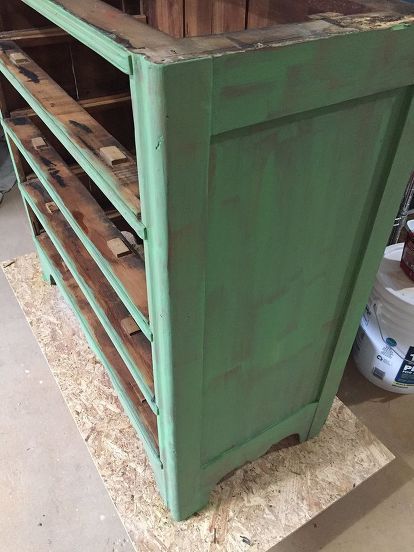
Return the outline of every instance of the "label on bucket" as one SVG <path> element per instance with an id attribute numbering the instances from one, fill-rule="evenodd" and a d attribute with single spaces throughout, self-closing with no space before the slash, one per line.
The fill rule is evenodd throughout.
<path id="1" fill-rule="evenodd" d="M 410 346 L 407 352 L 404 360 L 401 366 L 395 379 L 396 382 L 407 385 L 414 385 L 414 363 L 413 365 L 414 357 L 414 347 Z"/>
<path id="2" fill-rule="evenodd" d="M 370 381 L 387 390 L 402 393 L 414 393 L 414 345 L 402 344 L 395 335 L 388 335 L 382 331 L 380 321 L 377 315 L 378 308 L 375 300 L 370 299 L 361 320 L 360 327 L 355 340 L 353 350 L 354 358 L 359 369 Z"/>

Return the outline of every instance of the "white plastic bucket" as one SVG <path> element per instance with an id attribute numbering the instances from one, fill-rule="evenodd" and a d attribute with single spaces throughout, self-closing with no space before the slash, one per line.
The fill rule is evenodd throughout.
<path id="1" fill-rule="evenodd" d="M 414 393 L 414 284 L 402 270 L 400 266 L 400 262 L 403 250 L 403 244 L 397 244 L 386 248 L 383 260 L 379 269 L 373 289 L 360 324 L 353 348 L 353 356 L 359 371 L 369 380 L 376 385 L 386 390 L 398 393 Z"/>

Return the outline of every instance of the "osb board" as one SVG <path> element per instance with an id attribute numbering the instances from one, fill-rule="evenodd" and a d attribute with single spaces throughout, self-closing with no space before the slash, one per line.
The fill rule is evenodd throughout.
<path id="1" fill-rule="evenodd" d="M 235 552 L 248 550 L 264 552 L 339 499 L 395 458 L 337 398 L 326 425 L 319 437 L 304 444 L 273 451 L 241 469 L 217 486 L 206 509 L 186 522 L 174 523 L 160 500 L 144 451 L 119 403 L 102 366 L 90 350 L 75 318 L 55 287 L 47 285 L 41 278 L 39 264 L 34 253 L 3 264 L 5 274 L 28 320 L 91 454 L 134 544 L 139 552 L 195 550 L 213 552 L 218 551 Z"/>

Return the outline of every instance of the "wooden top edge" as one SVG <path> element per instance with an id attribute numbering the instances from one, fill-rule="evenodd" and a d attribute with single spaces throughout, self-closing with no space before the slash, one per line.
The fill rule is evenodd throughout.
<path id="1" fill-rule="evenodd" d="M 59 13 L 66 12 L 67 16 L 72 16 L 81 24 L 86 24 L 101 33 L 102 37 L 110 39 L 115 45 L 129 49 L 151 48 L 162 45 L 175 45 L 176 39 L 149 26 L 135 17 L 123 12 L 101 0 L 35 0 L 22 0 L 27 4 L 49 19 L 52 14 L 56 16 L 57 10 L 63 10 Z"/>
<path id="2" fill-rule="evenodd" d="M 149 50 L 148 49 L 133 52 L 146 55 L 153 63 L 171 63 L 203 57 L 211 57 L 262 49 L 277 48 L 342 35 L 373 30 L 385 30 L 401 25 L 414 26 L 414 14 L 401 16 L 382 12 L 361 16 L 338 16 L 334 19 L 330 16 L 322 17 L 318 20 L 299 23 L 278 25 L 270 28 L 254 30 L 247 30 L 219 35 L 179 39 L 173 49 L 164 46 Z"/>
<path id="3" fill-rule="evenodd" d="M 414 3 L 397 0 L 360 0 L 370 11 L 365 13 L 348 16 L 328 13 L 318 15 L 311 20 L 301 23 L 283 24 L 263 29 L 250 29 L 232 33 L 199 37 L 177 39 L 157 30 L 100 0 L 89 2 L 85 0 L 37 0 L 35 9 L 47 17 L 49 9 L 59 7 L 76 19 L 98 31 L 105 37 L 129 51 L 143 55 L 154 63 L 171 63 L 206 56 L 216 56 L 255 49 L 279 47 L 343 34 L 390 28 L 400 24 L 414 25 Z M 22 0 L 30 5 L 32 0 Z"/>

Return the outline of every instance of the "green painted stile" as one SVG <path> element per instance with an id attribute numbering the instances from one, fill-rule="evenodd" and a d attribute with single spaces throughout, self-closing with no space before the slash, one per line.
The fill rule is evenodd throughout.
<path id="1" fill-rule="evenodd" d="M 186 516 L 206 504 L 207 496 L 202 489 L 200 465 L 202 419 L 205 295 L 207 220 L 207 202 L 212 82 L 212 64 L 210 59 L 165 66 L 153 64 L 136 55 L 135 62 L 135 80 L 132 86 L 135 92 L 137 142 L 140 152 L 138 159 L 144 208 L 142 217 L 148 227 L 147 254 L 150 304 L 155 315 L 152 319 L 154 335 L 154 359 L 156 390 L 160 412 L 160 434 L 165 446 L 161 453 L 165 469 L 167 501 L 174 515 L 179 518 Z"/>
<path id="2" fill-rule="evenodd" d="M 413 167 L 414 113 L 414 26 L 403 25 L 365 32 L 334 28 L 331 36 L 320 41 L 312 21 L 313 35 L 295 43 L 252 48 L 225 37 L 215 52 L 213 37 L 183 41 L 160 37 L 160 48 L 154 47 L 154 32 L 136 22 L 136 46 L 108 45 L 108 33 L 77 19 L 76 10 L 65 12 L 61 26 L 129 74 L 135 131 L 146 270 L 160 459 L 151 458 L 160 490 L 175 519 L 184 519 L 205 505 L 214 485 L 233 469 L 257 457 L 287 435 L 298 434 L 301 441 L 316 435 L 327 417 L 406 182 Z M 62 1 L 24 1 L 58 24 Z M 147 36 L 151 45 L 137 45 Z M 68 138 L 57 129 L 60 141 Z M 83 166 L 88 171 L 93 159 Z"/>
<path id="3" fill-rule="evenodd" d="M 346 51 L 346 41 L 364 43 L 360 36 L 334 38 L 322 43 L 291 46 L 285 56 L 286 72 L 291 66 L 309 72 L 308 63 L 323 55 L 325 84 L 304 113 L 302 96 L 298 93 L 296 106 L 291 99 L 288 113 L 251 115 L 259 103 L 266 103 L 275 86 L 250 84 L 270 79 L 266 68 L 273 65 L 276 76 L 280 52 L 276 50 L 189 61 L 163 66 L 136 56 L 136 126 L 141 155 L 138 160 L 144 207 L 143 220 L 148 229 L 149 281 L 159 284 L 150 290 L 154 313 L 159 311 L 162 326 L 154 319 L 156 374 L 168 504 L 176 518 L 185 517 L 205 501 L 212 485 L 234 467 L 265 452 L 271 444 L 292 433 L 299 433 L 302 440 L 319 431 L 329 411 L 386 238 L 413 162 L 407 148 L 412 136 L 412 86 L 411 58 L 402 63 L 396 89 L 388 79 L 386 66 L 374 84 L 367 74 L 366 95 L 361 96 L 361 85 L 351 72 L 341 77 L 345 91 L 330 92 L 329 81 L 337 72 L 338 59 L 350 68 L 355 50 Z M 375 71 L 375 52 L 394 46 L 399 51 L 413 41 L 413 28 L 400 31 L 369 33 L 370 56 Z M 223 103 L 232 106 L 232 96 L 222 87 L 230 69 L 240 74 L 240 89 L 231 88 L 239 110 L 234 113 L 234 130 L 219 117 Z M 240 127 L 240 121 L 248 118 L 255 123 Z M 262 56 L 267 61 L 259 73 Z"/>

